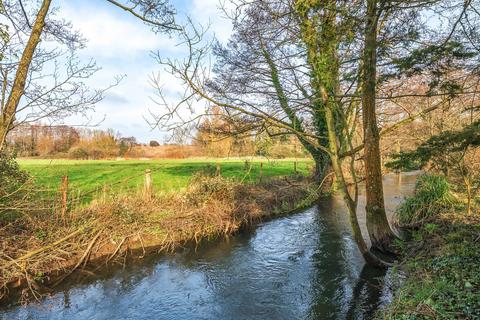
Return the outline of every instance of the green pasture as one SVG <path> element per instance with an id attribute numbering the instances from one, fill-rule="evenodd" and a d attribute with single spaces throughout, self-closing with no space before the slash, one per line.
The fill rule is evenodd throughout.
<path id="1" fill-rule="evenodd" d="M 69 180 L 69 189 L 84 193 L 99 190 L 106 186 L 112 191 L 118 192 L 141 188 L 144 180 L 144 171 L 151 168 L 154 188 L 156 192 L 169 192 L 181 189 L 186 187 L 193 174 L 210 166 L 210 169 L 220 166 L 222 176 L 234 179 L 248 183 L 258 181 L 260 173 L 260 163 L 263 163 L 262 174 L 264 178 L 285 176 L 294 174 L 294 159 L 271 160 L 261 159 L 250 160 L 246 164 L 244 159 L 228 160 L 211 159 L 153 160 L 97 160 L 19 159 L 19 163 L 22 168 L 31 174 L 39 188 L 50 189 L 55 189 L 59 187 L 62 176 L 67 175 Z M 313 164 L 312 160 L 304 159 L 297 159 L 297 172 L 304 175 L 308 174 Z"/>

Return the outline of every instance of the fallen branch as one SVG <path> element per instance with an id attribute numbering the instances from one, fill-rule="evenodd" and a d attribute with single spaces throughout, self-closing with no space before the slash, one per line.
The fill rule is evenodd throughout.
<path id="1" fill-rule="evenodd" d="M 16 259 L 10 261 L 3 266 L 2 269 L 5 269 L 9 267 L 14 264 L 18 264 L 20 261 L 28 259 L 38 254 L 48 250 L 68 240 L 84 231 L 90 225 L 86 225 L 82 227 L 71 233 L 65 237 L 58 240 L 49 245 L 29 252 L 22 256 Z"/>
<path id="2" fill-rule="evenodd" d="M 118 252 L 122 246 L 123 244 L 129 236 L 127 236 L 123 238 L 115 250 L 107 259 L 105 263 L 105 264 L 109 264 L 108 263 Z"/>
<path id="3" fill-rule="evenodd" d="M 74 267 L 67 273 L 56 282 L 52 287 L 55 287 L 70 275 L 85 261 L 93 247 L 93 246 L 103 231 L 103 229 L 101 229 L 90 242 L 83 254 L 82 256 Z"/>

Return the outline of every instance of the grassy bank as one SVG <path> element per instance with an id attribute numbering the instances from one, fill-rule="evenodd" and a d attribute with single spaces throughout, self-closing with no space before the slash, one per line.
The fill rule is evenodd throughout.
<path id="1" fill-rule="evenodd" d="M 399 266 L 407 276 L 405 281 L 397 292 L 392 303 L 386 312 L 379 318 L 386 319 L 480 319 L 480 275 L 479 271 L 480 251 L 480 217 L 461 217 L 457 215 L 444 215 L 444 216 L 420 228 L 414 232 L 414 239 L 404 245 L 405 261 Z"/>
<path id="2" fill-rule="evenodd" d="M 89 192 L 105 185 L 111 185 L 113 190 L 117 192 L 141 188 L 144 179 L 143 175 L 146 169 L 152 169 L 154 191 L 159 192 L 177 191 L 186 187 L 192 175 L 210 165 L 214 169 L 219 166 L 223 177 L 230 178 L 247 183 L 259 181 L 260 172 L 260 163 L 262 163 L 262 177 L 273 177 L 286 176 L 294 174 L 294 159 L 285 159 L 268 161 L 264 159 L 254 159 L 246 162 L 242 159 L 215 159 L 152 160 L 74 160 L 18 159 L 20 166 L 35 178 L 35 182 L 42 188 L 58 188 L 62 176 L 68 175 L 70 187 L 81 192 Z M 308 159 L 298 159 L 297 164 L 297 170 L 299 174 L 308 175 L 313 162 Z"/>
<path id="3" fill-rule="evenodd" d="M 419 181 L 416 195 L 406 201 L 399 211 L 399 219 L 406 227 L 411 236 L 410 240 L 398 243 L 404 256 L 398 267 L 399 273 L 407 276 L 395 294 L 393 302 L 389 307 L 379 318 L 388 319 L 480 319 L 480 275 L 479 271 L 480 259 L 480 217 L 478 213 L 474 215 L 466 215 L 461 195 L 454 194 L 441 178 L 428 176 Z"/>
<path id="4" fill-rule="evenodd" d="M 68 212 L 64 220 L 58 213 L 46 214 L 39 211 L 2 225 L 0 229 L 3 253 L 0 257 L 0 299 L 17 299 L 21 302 L 40 297 L 73 274 L 89 274 L 106 265 L 123 264 L 129 259 L 140 259 L 148 254 L 173 250 L 188 242 L 194 242 L 233 234 L 244 226 L 312 204 L 317 198 L 317 188 L 308 179 L 300 176 L 269 180 L 254 184 L 245 184 L 235 180 L 216 176 L 206 176 L 197 174 L 186 188 L 176 193 L 159 193 L 151 199 L 145 199 L 141 193 L 124 194 L 110 193 L 107 196 Z"/>

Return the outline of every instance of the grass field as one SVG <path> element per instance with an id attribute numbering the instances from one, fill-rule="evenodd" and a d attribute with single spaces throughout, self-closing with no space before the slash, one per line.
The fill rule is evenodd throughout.
<path id="1" fill-rule="evenodd" d="M 290 159 L 269 161 L 265 160 L 253 160 L 249 161 L 251 169 L 249 171 L 244 159 L 232 160 L 206 159 L 158 160 L 59 160 L 35 159 L 18 159 L 20 166 L 32 175 L 39 187 L 47 189 L 58 189 L 62 175 L 68 175 L 70 190 L 77 190 L 81 192 L 90 192 L 96 189 L 101 190 L 105 184 L 112 191 L 119 192 L 139 188 L 143 185 L 144 171 L 151 168 L 154 188 L 156 192 L 162 191 L 167 192 L 174 191 L 186 187 L 193 174 L 205 168 L 209 165 L 215 167 L 218 163 L 221 168 L 221 174 L 225 177 L 241 180 L 247 183 L 257 181 L 259 177 L 260 167 L 260 162 L 263 162 L 263 177 L 274 177 L 290 175 L 294 173 L 294 160 Z M 308 174 L 313 162 L 307 159 L 298 159 L 297 164 L 297 169 L 300 174 Z"/>

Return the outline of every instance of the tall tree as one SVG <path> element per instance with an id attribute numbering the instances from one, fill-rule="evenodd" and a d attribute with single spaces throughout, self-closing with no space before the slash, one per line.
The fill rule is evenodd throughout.
<path id="1" fill-rule="evenodd" d="M 466 46 L 458 42 L 461 38 L 456 31 L 457 25 L 464 21 L 467 11 L 474 2 L 469 0 L 444 3 L 437 1 L 420 0 L 405 2 L 394 2 L 382 0 L 366 0 L 366 9 L 363 46 L 362 72 L 362 110 L 364 141 L 364 152 L 366 191 L 367 228 L 373 245 L 383 251 L 391 251 L 394 235 L 390 228 L 386 214 L 383 193 L 379 127 L 377 123 L 377 97 L 379 92 L 378 85 L 377 66 L 381 64 L 380 88 L 386 79 L 391 79 L 391 71 L 397 69 L 400 73 L 392 72 L 405 80 L 417 74 L 431 74 L 428 92 L 414 92 L 418 96 L 449 95 L 448 99 L 440 99 L 451 101 L 452 97 L 462 93 L 466 77 L 454 78 L 450 76 L 452 69 L 464 70 L 473 56 Z M 422 14 L 432 12 L 441 20 L 445 20 L 446 28 L 436 27 L 433 31 L 422 19 Z M 389 95 L 398 95 L 398 86 L 396 92 L 390 92 Z M 411 48 L 404 49 L 407 44 Z"/>
<path id="2" fill-rule="evenodd" d="M 355 171 L 352 164 L 350 172 L 354 181 L 354 188 L 352 192 L 348 187 L 340 155 L 340 145 L 341 141 L 349 138 L 341 135 L 345 133 L 337 128 L 346 126 L 341 119 L 345 117 L 338 100 L 340 81 L 339 68 L 339 32 L 338 25 L 339 21 L 337 0 L 326 0 L 322 1 L 296 1 L 295 9 L 299 16 L 302 27 L 302 36 L 308 52 L 308 60 L 312 68 L 312 87 L 316 94 L 316 100 L 320 103 L 319 107 L 325 112 L 328 132 L 329 154 L 334 172 L 346 205 L 348 209 L 354 239 L 366 261 L 372 265 L 381 267 L 387 264 L 371 253 L 362 235 L 357 216 L 358 188 Z M 351 147 L 351 139 L 347 145 Z M 353 165 L 354 157 L 351 159 Z"/>
<path id="3" fill-rule="evenodd" d="M 366 194 L 366 203 L 367 227 L 372 244 L 376 247 L 384 251 L 391 251 L 391 246 L 395 236 L 391 229 L 386 215 L 383 190 L 379 130 L 377 124 L 376 106 L 377 58 L 377 39 L 378 19 L 383 9 L 384 1 L 380 1 L 383 5 L 378 9 L 379 0 L 367 0 L 364 47 L 363 58 L 362 108 L 364 140 L 364 151 Z"/>
<path id="4" fill-rule="evenodd" d="M 184 66 L 187 73 L 181 78 L 186 84 L 190 83 L 192 91 L 187 93 L 185 97 L 194 92 L 198 95 L 203 94 L 205 98 L 214 104 L 226 108 L 230 117 L 241 117 L 243 122 L 250 124 L 249 129 L 259 134 L 263 132 L 273 136 L 284 135 L 295 136 L 309 152 L 315 161 L 317 177 L 320 181 L 328 170 L 330 161 L 325 151 L 328 144 L 324 111 L 310 103 L 312 93 L 308 85 L 310 68 L 305 62 L 305 53 L 298 37 L 299 27 L 290 12 L 291 8 L 285 3 L 273 3 L 266 1 L 260 1 L 255 6 L 247 5 L 237 7 L 242 11 L 241 15 L 233 17 L 234 33 L 226 46 L 216 43 L 211 48 L 216 61 L 213 68 L 215 75 L 210 79 L 193 63 Z M 159 124 L 163 125 L 175 115 L 177 105 L 173 106 Z M 194 60 L 199 61 L 206 52 L 193 47 Z M 159 57 L 159 61 L 169 65 L 171 61 L 164 60 Z"/>

